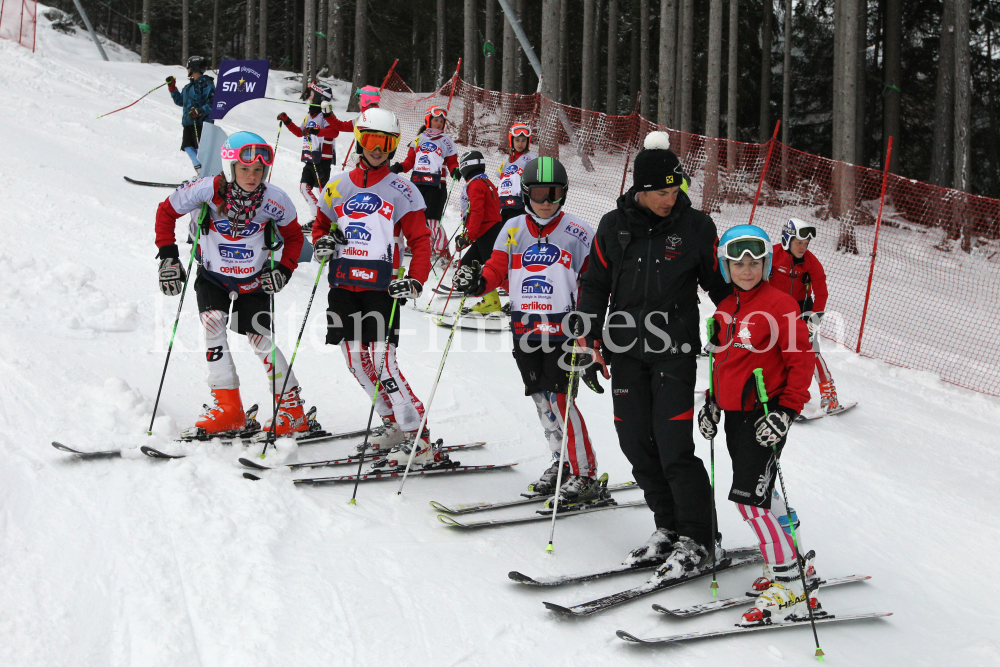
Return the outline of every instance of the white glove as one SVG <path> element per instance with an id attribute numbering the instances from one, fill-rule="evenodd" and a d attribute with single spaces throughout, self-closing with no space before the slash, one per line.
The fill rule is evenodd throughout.
<path id="1" fill-rule="evenodd" d="M 332 101 L 328 100 L 324 100 L 321 104 L 321 111 L 323 115 L 332 113 Z"/>

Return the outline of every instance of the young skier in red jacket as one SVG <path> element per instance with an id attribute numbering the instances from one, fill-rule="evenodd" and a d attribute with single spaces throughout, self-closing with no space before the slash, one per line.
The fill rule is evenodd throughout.
<path id="1" fill-rule="evenodd" d="M 456 249 L 460 251 L 468 247 L 460 262 L 460 267 L 470 265 L 475 261 L 483 265 L 490 259 L 496 239 L 502 228 L 502 219 L 498 192 L 496 187 L 485 173 L 486 165 L 485 157 L 478 151 L 469 151 L 461 156 L 459 163 L 462 176 L 466 181 L 460 200 L 460 209 L 464 224 L 464 231 L 456 237 Z M 480 303 L 472 307 L 469 312 L 483 315 L 501 310 L 497 290 L 493 290 L 484 296 Z"/>

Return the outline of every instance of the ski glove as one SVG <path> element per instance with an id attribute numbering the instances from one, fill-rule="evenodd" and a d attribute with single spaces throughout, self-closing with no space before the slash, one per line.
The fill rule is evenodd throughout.
<path id="1" fill-rule="evenodd" d="M 422 286 L 420 282 L 413 278 L 407 277 L 393 280 L 389 283 L 388 290 L 390 297 L 397 299 L 418 298 L 422 291 Z"/>
<path id="2" fill-rule="evenodd" d="M 314 245 L 313 253 L 315 257 L 322 258 L 332 255 L 336 250 L 338 246 L 347 244 L 347 240 L 343 233 L 337 226 L 331 229 L 330 233 L 320 238 Z"/>
<path id="3" fill-rule="evenodd" d="M 455 239 L 456 250 L 460 251 L 468 247 L 471 243 L 465 233 L 457 235 Z"/>
<path id="4" fill-rule="evenodd" d="M 450 173 L 451 177 L 456 180 L 461 176 L 460 170 L 458 168 L 454 168 Z"/>
<path id="5" fill-rule="evenodd" d="M 279 264 L 274 267 L 276 268 L 265 267 L 260 274 L 260 281 L 262 290 L 268 294 L 276 294 L 286 285 L 291 276 L 291 271 L 283 265 Z"/>
<path id="6" fill-rule="evenodd" d="M 401 164 L 400 163 L 396 163 L 394 164 L 393 164 L 389 167 L 390 171 L 391 171 L 396 174 L 399 174 L 403 172 L 403 168 Z"/>
<path id="7" fill-rule="evenodd" d="M 460 267 L 453 278 L 453 284 L 454 288 L 467 295 L 477 296 L 483 293 L 485 288 L 485 282 L 482 276 L 482 268 L 479 262 L 475 260 L 471 264 Z"/>
<path id="8" fill-rule="evenodd" d="M 287 124 L 291 122 L 291 120 L 287 113 L 283 112 L 277 116 L 277 120 L 287 125 Z"/>
<path id="9" fill-rule="evenodd" d="M 806 321 L 809 332 L 810 339 L 813 339 L 819 331 L 821 326 L 821 322 L 824 312 L 807 312 L 802 314 L 802 318 Z"/>
<path id="10" fill-rule="evenodd" d="M 599 380 L 601 373 L 601 366 L 596 361 L 592 361 L 584 371 L 581 376 L 581 379 L 586 386 L 596 393 L 601 395 L 605 391 Z"/>
<path id="11" fill-rule="evenodd" d="M 192 108 L 189 112 L 189 116 L 192 118 L 196 118 L 202 115 L 200 111 L 196 108 Z"/>
<path id="12" fill-rule="evenodd" d="M 796 415 L 794 411 L 784 407 L 778 407 L 766 415 L 759 418 L 755 423 L 755 438 L 762 447 L 783 447 L 790 426 Z"/>
<path id="13" fill-rule="evenodd" d="M 321 114 L 326 115 L 332 113 L 332 102 L 328 100 L 324 100 L 321 104 Z"/>
<path id="14" fill-rule="evenodd" d="M 709 398 L 699 411 L 698 416 L 698 424 L 699 430 L 703 438 L 707 440 L 711 440 L 717 435 L 718 429 L 717 427 L 721 420 L 721 411 L 717 403 L 713 400 Z"/>
<path id="15" fill-rule="evenodd" d="M 185 270 L 176 257 L 164 257 L 159 264 L 158 275 L 161 292 L 165 295 L 170 296 L 176 296 L 180 295 L 183 288 L 183 284 L 187 279 Z"/>
<path id="16" fill-rule="evenodd" d="M 174 76 L 169 76 L 165 78 L 166 82 L 170 88 L 174 88 L 176 83 L 176 80 Z"/>

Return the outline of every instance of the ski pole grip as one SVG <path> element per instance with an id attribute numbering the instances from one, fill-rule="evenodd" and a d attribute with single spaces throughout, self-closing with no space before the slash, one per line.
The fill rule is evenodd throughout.
<path id="1" fill-rule="evenodd" d="M 713 383 L 714 377 L 712 344 L 711 342 L 714 335 L 716 322 L 713 316 L 705 319 L 706 332 L 709 348 L 709 395 L 714 397 L 714 390 Z"/>
<path id="2" fill-rule="evenodd" d="M 757 390 L 758 396 L 764 407 L 765 415 L 769 414 L 768 402 L 768 398 L 764 381 L 762 368 L 755 368 L 753 373 Z"/>

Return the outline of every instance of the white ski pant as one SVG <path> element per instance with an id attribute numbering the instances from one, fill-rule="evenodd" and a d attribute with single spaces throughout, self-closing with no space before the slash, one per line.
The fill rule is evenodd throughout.
<path id="1" fill-rule="evenodd" d="M 318 203 L 317 195 L 313 193 L 314 188 L 306 183 L 300 183 L 300 192 L 307 203 L 310 213 L 310 219 L 313 220 L 316 218 Z"/>
<path id="2" fill-rule="evenodd" d="M 439 220 L 435 219 L 428 219 L 426 222 L 431 234 L 431 245 L 433 254 L 440 255 L 448 248 L 448 238 L 444 229 Z"/>
<path id="3" fill-rule="evenodd" d="M 754 506 L 736 503 L 743 518 L 750 526 L 757 537 L 761 553 L 766 563 L 773 565 L 784 565 L 794 562 L 795 556 L 795 549 L 792 537 L 783 530 L 776 515 L 786 513 L 784 503 L 777 498 L 772 497 L 772 507 L 774 511 Z"/>
<path id="4" fill-rule="evenodd" d="M 208 381 L 210 389 L 239 389 L 239 380 L 228 344 L 227 335 L 228 314 L 220 310 L 210 310 L 201 313 L 200 317 L 205 331 L 206 343 L 206 359 L 208 363 Z M 253 351 L 264 365 L 269 383 L 273 382 L 275 395 L 280 392 L 288 373 L 287 391 L 299 385 L 296 379 L 281 351 L 275 347 L 273 364 L 271 358 L 272 343 L 270 338 L 257 334 L 247 334 L 247 339 Z"/>
<path id="5" fill-rule="evenodd" d="M 563 422 L 566 411 L 567 394 L 542 391 L 531 395 L 551 451 L 557 454 L 561 451 L 563 434 L 567 434 L 567 444 L 566 459 L 569 463 L 572 474 L 580 476 L 595 476 L 597 471 L 596 460 L 585 422 L 577 409 L 574 401 L 569 402 L 568 427 Z"/>
<path id="6" fill-rule="evenodd" d="M 403 431 L 415 431 L 419 426 L 424 413 L 424 407 L 421 401 L 416 397 L 405 378 L 400 371 L 396 359 L 396 345 L 389 343 L 387 352 L 384 343 L 364 345 L 357 342 L 344 340 L 340 345 L 349 369 L 370 398 L 374 397 L 376 384 L 378 380 L 378 367 L 383 367 L 378 396 L 375 403 L 376 412 L 382 417 L 392 417 Z"/>

